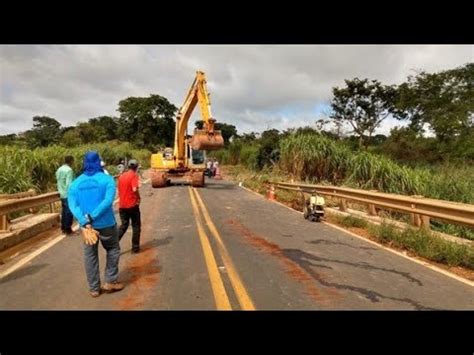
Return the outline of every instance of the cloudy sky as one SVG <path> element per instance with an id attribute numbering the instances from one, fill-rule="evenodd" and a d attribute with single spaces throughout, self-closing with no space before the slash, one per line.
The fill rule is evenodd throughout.
<path id="1" fill-rule="evenodd" d="M 328 114 L 332 87 L 343 85 L 344 80 L 356 77 L 377 79 L 386 84 L 400 83 L 416 70 L 438 71 L 455 67 L 474 61 L 474 46 L 378 45 L 299 45 L 271 46 L 267 45 L 157 46 L 80 45 L 68 46 L 23 46 L 0 46 L 0 134 L 16 133 L 31 128 L 33 115 L 47 115 L 55 118 L 65 126 L 102 115 L 117 115 L 118 100 L 131 96 L 147 96 L 152 93 L 167 97 L 175 106 L 180 106 L 197 70 L 206 71 L 214 116 L 219 121 L 234 124 L 240 132 L 259 131 L 270 128 L 283 129 L 305 125 L 313 125 L 316 119 Z M 378 131 L 387 134 L 390 128 L 401 123 L 387 120 Z M 197 109 L 192 118 L 199 118 Z"/>

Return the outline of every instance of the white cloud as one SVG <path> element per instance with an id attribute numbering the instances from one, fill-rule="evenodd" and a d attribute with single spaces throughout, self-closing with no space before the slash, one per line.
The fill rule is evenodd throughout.
<path id="1" fill-rule="evenodd" d="M 297 125 L 313 124 L 318 115 L 314 106 L 328 104 L 331 98 L 331 88 L 357 76 L 377 79 L 388 84 L 401 82 L 415 69 L 436 71 L 450 68 L 474 61 L 474 46 L 420 46 L 416 45 L 376 46 L 331 46 L 293 45 L 271 46 L 244 45 L 184 46 L 137 46 L 121 45 L 99 46 L 31 46 L 0 46 L 0 135 L 31 128 L 33 116 L 46 114 L 56 118 L 64 125 L 71 125 L 81 120 L 101 115 L 117 115 L 118 102 L 129 96 L 147 96 L 152 93 L 163 95 L 177 106 L 181 104 L 197 69 L 207 72 L 214 114 L 218 120 L 236 125 L 239 131 L 258 131 L 269 127 L 282 129 Z M 386 121 L 379 131 L 386 133 L 396 122 Z M 196 111 L 192 118 L 199 117 Z"/>

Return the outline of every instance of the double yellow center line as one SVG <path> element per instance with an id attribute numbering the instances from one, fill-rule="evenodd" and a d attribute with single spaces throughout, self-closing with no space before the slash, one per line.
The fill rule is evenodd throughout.
<path id="1" fill-rule="evenodd" d="M 201 245 L 203 249 L 205 260 L 209 275 L 212 289 L 217 308 L 219 310 L 232 310 L 228 295 L 224 286 L 210 242 L 202 223 L 201 220 L 204 219 L 207 226 L 212 235 L 216 240 L 218 252 L 221 257 L 228 274 L 232 287 L 242 310 L 255 310 L 255 306 L 244 285 L 236 269 L 228 251 L 215 225 L 210 217 L 209 213 L 198 192 L 195 188 L 189 187 L 191 201 Z"/>

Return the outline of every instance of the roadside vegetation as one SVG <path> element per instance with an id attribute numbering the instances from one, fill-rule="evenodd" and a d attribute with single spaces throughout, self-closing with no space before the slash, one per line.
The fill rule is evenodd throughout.
<path id="1" fill-rule="evenodd" d="M 75 159 L 73 169 L 77 176 L 81 170 L 83 158 L 85 153 L 90 150 L 96 150 L 107 164 L 106 169 L 112 174 L 114 174 L 119 159 L 128 158 L 134 158 L 139 160 L 143 168 L 149 167 L 149 161 L 150 151 L 143 149 L 137 149 L 128 143 L 108 143 L 82 145 L 72 148 L 54 145 L 44 148 L 27 149 L 10 146 L 0 146 L 0 186 L 0 193 L 12 193 L 25 191 L 33 189 L 39 192 L 45 192 L 54 190 L 56 182 L 55 175 L 57 168 L 63 164 L 65 155 L 72 155 Z"/>

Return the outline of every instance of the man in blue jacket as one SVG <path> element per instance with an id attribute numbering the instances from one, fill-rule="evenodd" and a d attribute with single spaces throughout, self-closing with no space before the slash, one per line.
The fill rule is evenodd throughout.
<path id="1" fill-rule="evenodd" d="M 125 286 L 118 282 L 120 248 L 118 236 L 118 231 L 113 210 L 113 203 L 116 192 L 115 183 L 113 177 L 104 173 L 101 164 L 101 160 L 97 152 L 92 151 L 85 154 L 83 172 L 70 186 L 68 193 L 68 202 L 70 210 L 81 226 L 84 238 L 85 268 L 91 296 L 98 297 L 102 291 L 109 293 L 122 290 Z M 87 236 L 94 230 L 98 232 L 98 236 L 107 254 L 105 277 L 105 283 L 101 289 L 100 279 L 97 238 L 91 242 Z"/>

